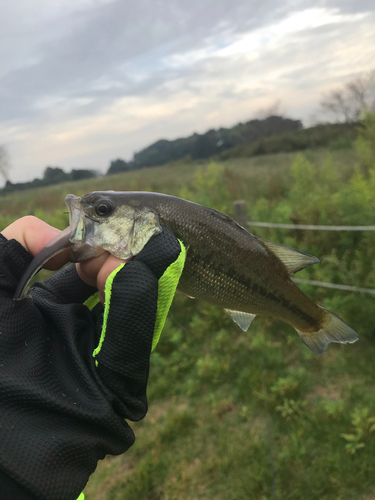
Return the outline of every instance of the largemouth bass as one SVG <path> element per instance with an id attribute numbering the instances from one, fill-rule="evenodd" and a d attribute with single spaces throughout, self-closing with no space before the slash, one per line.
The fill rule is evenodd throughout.
<path id="1" fill-rule="evenodd" d="M 227 215 L 216 210 L 172 196 L 148 192 L 108 192 L 95 192 L 79 197 L 68 195 L 65 200 L 69 211 L 70 226 L 63 231 L 35 257 L 19 284 L 15 299 L 21 299 L 32 276 L 53 256 L 65 249 L 70 247 L 70 261 L 76 262 L 99 255 L 106 250 L 122 259 L 128 259 L 140 252 L 152 236 L 162 231 L 162 225 L 167 226 L 184 244 L 187 250 L 186 263 L 177 288 L 186 294 L 225 309 L 245 332 L 256 315 L 270 315 L 291 325 L 296 329 L 302 340 L 314 353 L 321 354 L 330 342 L 353 343 L 358 339 L 358 334 L 336 315 L 311 301 L 293 282 L 290 276 L 309 265 L 319 262 L 317 258 L 286 246 L 260 239 L 250 233 Z"/>

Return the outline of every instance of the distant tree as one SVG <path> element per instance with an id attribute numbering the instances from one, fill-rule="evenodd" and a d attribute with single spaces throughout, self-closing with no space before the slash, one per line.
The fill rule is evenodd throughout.
<path id="1" fill-rule="evenodd" d="M 108 169 L 107 174 L 108 175 L 124 172 L 131 170 L 131 168 L 129 164 L 123 160 L 119 158 L 115 160 L 112 160 Z"/>
<path id="2" fill-rule="evenodd" d="M 217 152 L 217 144 L 218 140 L 222 140 L 217 137 L 215 130 L 210 130 L 206 133 L 201 135 L 197 134 L 196 137 L 195 143 L 192 148 L 192 159 L 201 159 L 209 157 Z"/>
<path id="3" fill-rule="evenodd" d="M 69 174 L 65 173 L 63 169 L 59 167 L 55 167 L 47 166 L 44 172 L 43 179 L 45 182 L 45 184 L 55 184 L 63 182 L 69 180 Z"/>
<path id="4" fill-rule="evenodd" d="M 195 133 L 190 136 L 185 138 L 181 138 L 170 141 L 163 139 L 152 144 L 139 152 L 134 154 L 134 161 L 131 163 L 132 169 L 160 165 L 173 161 L 177 161 L 183 158 L 190 157 L 195 160 L 207 158 L 220 154 L 225 150 L 243 144 L 247 144 L 255 141 L 263 137 L 267 137 L 285 132 L 302 128 L 302 124 L 300 120 L 295 120 L 279 116 L 272 115 L 262 120 L 256 119 L 251 120 L 245 123 L 240 123 L 230 128 L 212 129 L 203 134 L 199 134 Z M 278 102 L 269 108 L 269 112 L 280 114 L 280 103 Z"/>
<path id="5" fill-rule="evenodd" d="M 8 179 L 8 174 L 10 166 L 9 154 L 4 146 L 0 145 L 0 175 L 3 176 L 4 180 L 7 181 Z"/>
<path id="6" fill-rule="evenodd" d="M 283 117 L 286 115 L 281 99 L 277 99 L 267 107 L 259 109 L 255 114 L 255 117 L 261 120 L 263 120 L 267 118 L 272 116 Z"/>
<path id="7" fill-rule="evenodd" d="M 362 112 L 366 109 L 369 111 L 375 111 L 375 71 L 371 71 L 347 83 L 341 88 L 333 90 L 324 96 L 320 103 L 323 113 L 330 115 L 334 118 L 336 122 L 343 123 L 350 123 L 358 121 Z"/>
<path id="8" fill-rule="evenodd" d="M 12 191 L 14 190 L 14 186 L 8 179 L 5 184 L 5 187 L 2 189 L 5 191 Z"/>
<path id="9" fill-rule="evenodd" d="M 72 170 L 69 175 L 70 179 L 70 180 L 74 181 L 92 178 L 96 176 L 95 172 L 91 170 L 87 169 L 72 169 Z"/>

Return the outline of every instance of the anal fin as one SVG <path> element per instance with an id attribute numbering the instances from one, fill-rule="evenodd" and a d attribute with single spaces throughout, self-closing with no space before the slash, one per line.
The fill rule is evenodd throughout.
<path id="1" fill-rule="evenodd" d="M 256 316 L 255 314 L 248 313 L 226 309 L 224 310 L 229 313 L 232 319 L 243 331 L 247 331 L 250 326 L 251 323 Z"/>

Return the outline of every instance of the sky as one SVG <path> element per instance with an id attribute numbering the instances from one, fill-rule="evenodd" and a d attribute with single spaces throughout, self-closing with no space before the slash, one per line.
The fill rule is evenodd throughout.
<path id="1" fill-rule="evenodd" d="M 74 168 L 89 168 L 105 172 L 111 160 L 118 158 L 130 160 L 134 153 L 162 138 L 173 139 L 250 120 L 279 100 L 286 116 L 301 119 L 306 127 L 320 118 L 319 102 L 324 94 L 375 68 L 375 0 L 37 0 L 4 0 L 0 5 L 0 144 L 8 150 L 11 166 L 9 177 L 12 182 L 26 181 L 42 176 L 46 166 L 60 166 L 67 172 Z"/>

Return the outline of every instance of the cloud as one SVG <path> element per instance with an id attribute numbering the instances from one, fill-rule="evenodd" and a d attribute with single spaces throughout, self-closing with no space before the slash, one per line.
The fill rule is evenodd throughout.
<path id="1" fill-rule="evenodd" d="M 317 105 L 321 93 L 373 67 L 375 40 L 375 9 L 372 0 L 329 0 L 314 2 L 308 0 L 218 1 L 147 0 L 131 1 L 85 0 L 34 1 L 14 0 L 3 8 L 0 30 L 4 48 L 0 53 L 0 143 L 7 143 L 13 160 L 12 180 L 40 175 L 46 164 L 59 164 L 68 168 L 81 167 L 106 168 L 110 159 L 119 156 L 129 158 L 133 152 L 162 137 L 172 138 L 213 127 L 226 126 L 249 119 L 257 110 L 280 98 L 292 116 L 306 118 Z"/>
<path id="2" fill-rule="evenodd" d="M 35 101 L 57 95 L 75 98 L 77 94 L 103 89 L 107 91 L 112 88 L 117 95 L 120 91 L 125 95 L 134 93 L 137 83 L 149 74 L 163 69 L 163 56 L 170 54 L 181 54 L 210 43 L 210 37 L 219 38 L 223 32 L 241 32 L 249 28 L 250 24 L 262 24 L 273 10 L 267 8 L 270 0 L 259 3 L 263 10 L 250 8 L 249 2 L 241 1 L 235 3 L 235 7 L 227 0 L 219 3 L 209 0 L 203 4 L 197 0 L 187 3 L 174 1 L 164 2 L 141 0 L 137 2 L 121 1 L 104 3 L 82 10 L 82 4 L 78 4 L 78 11 L 72 11 L 72 5 L 68 1 L 67 12 L 59 18 L 54 11 L 41 20 L 34 14 L 36 30 L 31 28 L 32 52 L 25 47 L 29 37 L 24 37 L 24 45 L 16 52 L 20 61 L 14 65 L 13 58 L 2 58 L 2 68 L 10 67 L 1 80 L 2 89 L 0 100 L 3 120 L 33 115 L 40 111 L 39 107 L 34 108 Z M 48 4 L 40 1 L 39 12 L 43 12 Z M 16 43 L 16 37 L 9 36 L 9 47 Z"/>

